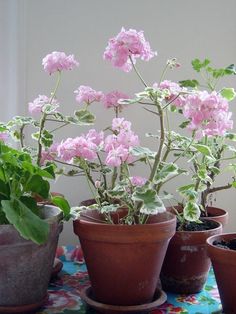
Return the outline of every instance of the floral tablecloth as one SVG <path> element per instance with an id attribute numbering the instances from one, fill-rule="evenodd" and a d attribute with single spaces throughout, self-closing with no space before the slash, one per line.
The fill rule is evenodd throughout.
<path id="1" fill-rule="evenodd" d="M 93 309 L 88 309 L 79 296 L 79 292 L 84 286 L 88 285 L 89 281 L 88 276 L 81 249 L 78 247 L 67 246 L 58 248 L 57 255 L 63 262 L 63 268 L 62 270 L 56 279 L 52 280 L 48 289 L 49 297 L 48 301 L 44 308 L 38 311 L 37 314 L 91 314 L 97 313 Z M 151 314 L 172 314 L 176 313 L 183 314 L 198 314 L 221 313 L 221 307 L 220 300 L 213 272 L 212 269 L 209 274 L 207 282 L 202 292 L 194 295 L 184 295 L 168 294 L 168 301 L 150 313 Z"/>

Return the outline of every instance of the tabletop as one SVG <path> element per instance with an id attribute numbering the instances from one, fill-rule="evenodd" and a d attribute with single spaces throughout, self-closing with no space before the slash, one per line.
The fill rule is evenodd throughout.
<path id="1" fill-rule="evenodd" d="M 47 302 L 44 307 L 39 310 L 36 314 L 95 314 L 96 312 L 85 305 L 79 296 L 82 288 L 89 285 L 89 279 L 81 248 L 72 246 L 67 246 L 57 248 L 57 255 L 63 263 L 63 268 L 56 278 L 51 281 L 48 290 L 49 297 Z M 187 295 L 167 294 L 168 298 L 167 301 L 156 309 L 150 312 L 150 314 L 200 314 L 221 313 L 221 306 L 220 299 L 214 275 L 213 270 L 211 269 L 206 283 L 202 292 L 197 294 Z"/>

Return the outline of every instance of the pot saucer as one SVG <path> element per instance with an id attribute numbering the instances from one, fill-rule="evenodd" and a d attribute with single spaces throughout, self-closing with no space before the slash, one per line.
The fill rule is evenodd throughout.
<path id="1" fill-rule="evenodd" d="M 17 313 L 21 314 L 24 313 L 30 313 L 34 312 L 45 304 L 48 300 L 48 293 L 42 300 L 36 303 L 27 305 L 15 306 L 0 306 L 0 314 L 5 314 L 12 313 L 10 314 Z"/>
<path id="2" fill-rule="evenodd" d="M 160 305 L 164 303 L 167 299 L 167 295 L 161 290 L 157 289 L 154 296 L 153 300 L 149 303 L 139 305 L 125 306 L 119 306 L 106 304 L 98 302 L 93 298 L 91 286 L 86 286 L 81 292 L 81 297 L 87 304 L 88 305 L 96 310 L 101 313 L 107 314 L 134 313 L 146 313 L 157 308 Z"/>

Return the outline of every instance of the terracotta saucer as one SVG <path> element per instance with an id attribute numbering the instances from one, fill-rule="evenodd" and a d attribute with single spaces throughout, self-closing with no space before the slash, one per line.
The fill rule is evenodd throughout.
<path id="1" fill-rule="evenodd" d="M 48 298 L 48 293 L 42 300 L 36 303 L 27 305 L 15 306 L 0 306 L 0 312 L 1 314 L 16 313 L 24 314 L 25 313 L 30 313 L 34 312 L 41 307 L 47 302 Z"/>
<path id="2" fill-rule="evenodd" d="M 152 302 L 140 305 L 124 306 L 109 305 L 95 301 L 93 297 L 92 292 L 91 286 L 86 286 L 81 292 L 81 297 L 88 305 L 96 310 L 101 313 L 108 314 L 130 313 L 146 313 L 156 308 L 167 300 L 167 295 L 161 290 L 157 289 L 156 291 Z"/>

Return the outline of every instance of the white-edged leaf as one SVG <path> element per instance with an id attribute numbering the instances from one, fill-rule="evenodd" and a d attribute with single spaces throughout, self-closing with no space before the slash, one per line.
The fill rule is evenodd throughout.
<path id="1" fill-rule="evenodd" d="M 200 217 L 201 212 L 199 207 L 196 203 L 192 202 L 187 202 L 183 210 L 184 217 L 186 220 L 194 222 L 194 221 L 198 221 Z"/>

